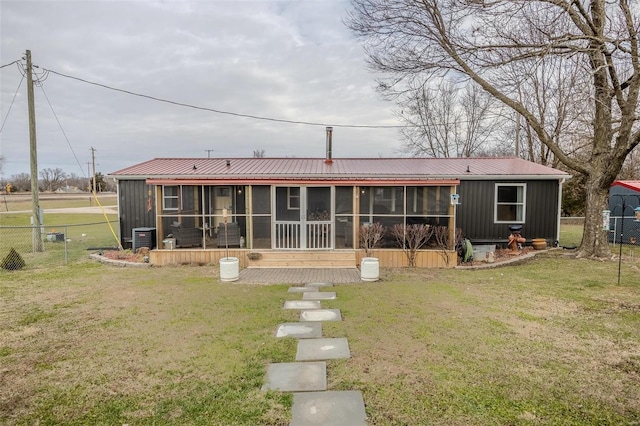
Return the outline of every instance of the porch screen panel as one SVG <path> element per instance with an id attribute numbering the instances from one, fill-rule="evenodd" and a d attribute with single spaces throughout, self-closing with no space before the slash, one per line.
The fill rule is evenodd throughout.
<path id="1" fill-rule="evenodd" d="M 253 214 L 271 214 L 271 207 L 270 186 L 252 186 L 252 208 Z"/>
<path id="2" fill-rule="evenodd" d="M 350 186 L 346 187 L 335 187 L 335 211 L 336 215 L 349 214 L 353 214 L 353 187 Z"/>
<path id="3" fill-rule="evenodd" d="M 276 187 L 276 221 L 300 221 L 300 187 Z"/>
<path id="4" fill-rule="evenodd" d="M 271 205 L 270 186 L 252 186 L 252 198 L 251 202 L 252 210 L 252 214 L 251 218 L 253 226 L 253 248 L 271 248 Z"/>
<path id="5" fill-rule="evenodd" d="M 364 187 L 359 189 L 360 203 L 360 213 L 356 226 L 368 223 L 381 223 L 384 227 L 385 232 L 380 248 L 402 248 L 402 237 L 398 240 L 393 233 L 394 225 L 423 225 L 453 227 L 453 216 L 450 212 L 450 198 L 452 187 L 448 186 L 432 186 L 382 187 Z"/>
<path id="6" fill-rule="evenodd" d="M 318 249 L 330 248 L 332 240 L 331 192 L 331 187 L 308 187 L 307 189 L 306 236 L 307 248 Z"/>
<path id="7" fill-rule="evenodd" d="M 353 235 L 353 206 L 354 188 L 350 185 L 345 187 L 335 187 L 335 248 L 354 248 Z"/>

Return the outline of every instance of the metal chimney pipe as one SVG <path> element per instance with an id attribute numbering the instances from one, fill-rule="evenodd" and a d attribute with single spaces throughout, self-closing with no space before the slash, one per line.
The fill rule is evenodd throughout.
<path id="1" fill-rule="evenodd" d="M 325 163 L 330 164 L 328 163 L 332 163 L 332 135 L 333 127 L 326 127 L 326 156 Z"/>

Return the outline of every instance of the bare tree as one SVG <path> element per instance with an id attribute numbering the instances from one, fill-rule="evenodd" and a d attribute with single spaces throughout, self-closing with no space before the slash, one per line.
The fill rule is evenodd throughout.
<path id="1" fill-rule="evenodd" d="M 264 149 L 260 149 L 258 150 L 253 150 L 253 158 L 263 158 L 266 156 L 266 152 Z"/>
<path id="2" fill-rule="evenodd" d="M 26 173 L 21 173 L 19 174 L 15 174 L 10 177 L 8 183 L 12 184 L 12 191 L 16 192 L 25 191 L 30 191 L 31 187 L 31 181 L 30 174 Z"/>
<path id="3" fill-rule="evenodd" d="M 619 175 L 618 174 L 618 179 L 625 180 L 640 180 L 640 153 L 637 148 L 635 151 L 630 154 L 627 158 Z"/>
<path id="4" fill-rule="evenodd" d="M 442 157 L 467 157 L 476 156 L 480 153 L 489 151 L 502 121 L 499 114 L 498 102 L 475 84 L 469 82 L 463 89 L 446 79 L 436 87 L 429 87 L 427 82 L 402 94 L 398 104 L 401 109 L 399 116 L 409 125 L 401 130 L 404 141 L 404 151 L 417 156 Z"/>
<path id="5" fill-rule="evenodd" d="M 71 174 L 67 175 L 66 183 L 74 189 L 78 190 L 85 191 L 89 190 L 89 187 L 87 185 L 87 178 L 82 176 L 80 176 L 72 172 Z"/>
<path id="6" fill-rule="evenodd" d="M 384 226 L 380 223 L 370 223 L 361 225 L 359 229 L 360 247 L 365 250 L 365 256 L 370 257 L 371 255 L 371 251 L 379 245 L 384 235 Z"/>
<path id="7" fill-rule="evenodd" d="M 407 257 L 409 267 L 415 267 L 415 262 L 417 251 L 423 247 L 429 240 L 432 236 L 434 231 L 432 226 L 424 224 L 413 224 L 409 225 L 403 224 L 395 224 L 391 229 L 391 233 Z"/>
<path id="8" fill-rule="evenodd" d="M 423 81 L 448 75 L 469 78 L 521 117 L 540 142 L 552 153 L 556 161 L 584 179 L 587 196 L 583 239 L 578 256 L 609 257 L 610 251 L 606 233 L 601 230 L 601 212 L 608 205 L 608 190 L 620 171 L 627 155 L 640 143 L 640 127 L 639 120 L 640 66 L 638 30 L 640 19 L 628 0 L 605 1 L 545 0 L 512 1 L 500 0 L 352 0 L 354 7 L 347 24 L 364 40 L 372 68 L 389 74 L 390 79 L 381 82 L 381 90 L 392 92 L 411 85 L 417 80 Z M 558 73 L 557 88 L 573 94 L 578 105 L 586 100 L 589 107 L 575 110 L 575 128 L 582 126 L 583 139 L 577 136 L 569 148 L 560 144 L 540 110 L 532 107 L 517 91 L 518 84 L 536 84 L 529 73 L 513 73 L 514 68 L 522 70 L 535 64 L 536 73 L 549 67 Z M 561 78 L 566 72 L 586 78 L 577 80 Z M 540 99 L 535 101 L 544 106 L 546 100 Z"/>
<path id="9" fill-rule="evenodd" d="M 61 188 L 66 178 L 66 173 L 62 169 L 58 168 L 54 169 L 50 168 L 46 168 L 40 171 L 40 182 L 42 189 L 47 190 L 50 192 L 55 191 Z"/>
<path id="10" fill-rule="evenodd" d="M 436 244 L 436 249 L 447 266 L 453 257 L 457 258 L 457 254 L 454 249 L 458 242 L 462 237 L 462 233 L 460 229 L 456 229 L 454 233 L 454 243 L 451 242 L 449 228 L 445 226 L 435 226 L 433 229 L 433 234 Z"/>

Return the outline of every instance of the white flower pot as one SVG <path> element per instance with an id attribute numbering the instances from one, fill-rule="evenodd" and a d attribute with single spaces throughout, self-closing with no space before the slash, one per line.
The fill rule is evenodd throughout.
<path id="1" fill-rule="evenodd" d="M 370 257 L 364 257 L 361 261 L 361 281 L 369 281 L 371 282 L 379 280 L 379 262 L 378 258 Z"/>
<path id="2" fill-rule="evenodd" d="M 239 259 L 236 257 L 225 257 L 220 259 L 220 280 L 226 282 L 230 282 L 235 281 L 239 279 Z"/>

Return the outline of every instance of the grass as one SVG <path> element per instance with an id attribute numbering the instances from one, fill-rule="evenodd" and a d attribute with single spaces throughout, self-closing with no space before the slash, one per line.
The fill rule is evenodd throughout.
<path id="1" fill-rule="evenodd" d="M 563 246 L 577 246 L 581 243 L 583 232 L 583 224 L 563 224 L 560 228 L 560 238 L 559 243 Z"/>
<path id="2" fill-rule="evenodd" d="M 640 300 L 637 264 L 624 263 L 620 287 L 616 285 L 617 263 L 570 259 L 558 251 L 517 266 L 485 270 L 383 270 L 382 282 L 336 286 L 338 300 L 322 302 L 324 307 L 341 309 L 344 321 L 324 324 L 324 337 L 348 337 L 352 358 L 328 361 L 328 385 L 331 390 L 362 390 L 370 425 L 532 425 L 637 424 L 640 420 Z M 260 391 L 268 362 L 292 362 L 295 357 L 295 340 L 274 338 L 276 325 L 297 319 L 296 313 L 281 309 L 283 301 L 299 298 L 287 292 L 288 284 L 266 286 L 220 283 L 214 267 L 116 268 L 85 261 L 62 267 L 0 275 L 0 324 L 0 361 L 2 368 L 0 395 L 0 424 L 123 424 L 282 425 L 290 423 L 291 394 Z"/>
<path id="3" fill-rule="evenodd" d="M 640 301 L 637 247 L 625 247 L 620 287 L 617 283 L 617 262 L 577 260 L 564 256 L 565 250 L 542 254 L 525 264 L 488 270 L 383 270 L 382 282 L 336 286 L 339 300 L 323 302 L 324 307 L 341 309 L 344 321 L 324 324 L 324 337 L 348 337 L 352 358 L 328 361 L 329 390 L 362 390 L 370 425 L 529 425 L 640 424 Z M 89 424 L 182 425 L 284 425 L 290 422 L 292 395 L 261 391 L 267 364 L 295 360 L 296 341 L 273 337 L 277 324 L 296 320 L 297 313 L 281 310 L 283 301 L 298 298 L 287 292 L 288 284 L 266 286 L 220 283 L 215 267 L 115 268 L 85 260 L 88 240 L 113 244 L 107 226 L 86 224 L 104 221 L 101 215 L 46 214 L 46 226 L 63 228 L 73 253 L 69 265 L 0 273 L 0 424 L 17 425 Z M 582 235 L 581 226 L 562 225 L 560 245 L 579 245 Z M 1 226 L 19 226 L 29 215 L 12 213 L 0 215 Z M 60 252 L 61 243 L 46 243 L 46 257 Z"/>
<path id="4" fill-rule="evenodd" d="M 43 252 L 33 252 L 32 241 L 32 229 L 30 225 L 30 215 L 26 213 L 2 213 L 0 219 L 0 258 L 6 255 L 11 248 L 15 248 L 23 257 L 27 264 L 27 269 L 42 268 L 63 264 L 67 261 L 74 262 L 87 257 L 88 249 L 94 247 L 118 247 L 117 238 L 118 231 L 117 215 L 111 214 L 107 215 L 84 213 L 44 213 L 44 233 L 63 233 L 65 241 L 49 241 L 43 236 Z M 4 273 L 0 269 L 0 274 Z"/>

